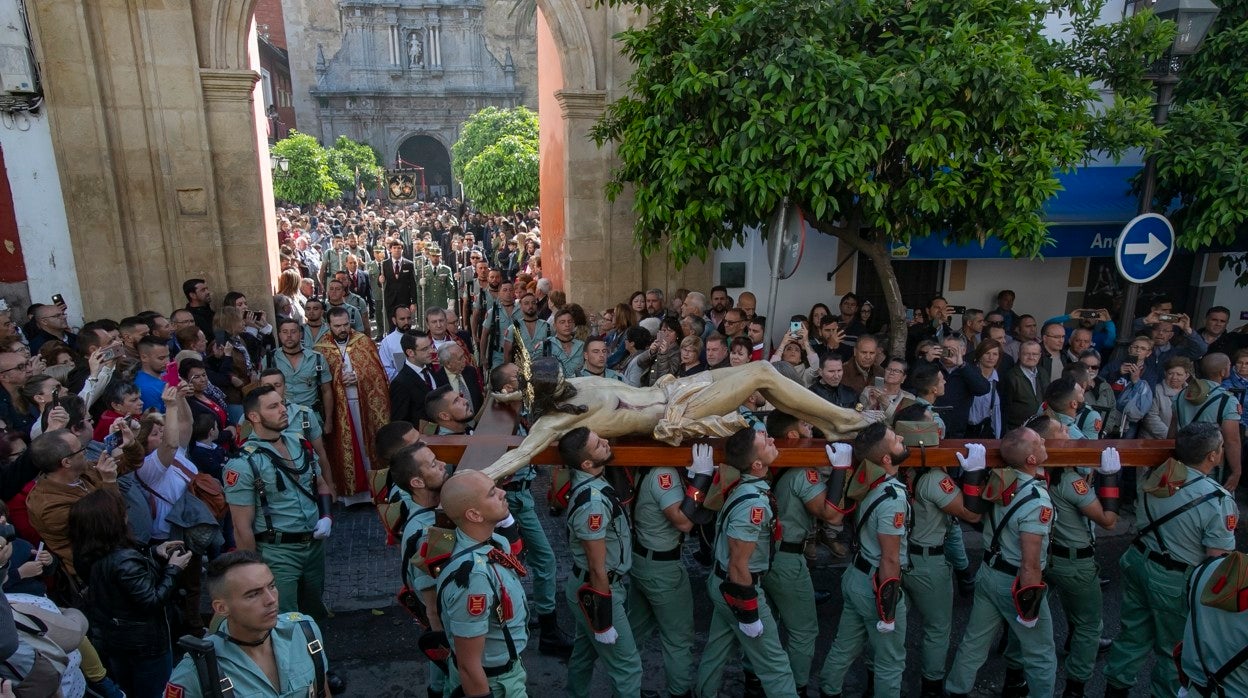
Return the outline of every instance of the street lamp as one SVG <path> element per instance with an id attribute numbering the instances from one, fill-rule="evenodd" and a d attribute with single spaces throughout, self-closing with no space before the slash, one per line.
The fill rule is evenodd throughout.
<path id="1" fill-rule="evenodd" d="M 1156 86 L 1157 98 L 1154 113 L 1154 123 L 1159 126 L 1166 124 L 1174 90 L 1178 82 L 1182 59 L 1195 53 L 1199 50 L 1220 9 L 1210 0 L 1138 0 L 1134 5 L 1134 11 L 1151 10 L 1158 18 L 1175 22 L 1177 26 L 1176 35 L 1171 45 L 1159 60 L 1151 66 L 1146 76 Z M 1119 343 L 1125 345 L 1130 342 L 1133 334 L 1134 315 L 1139 295 L 1139 284 L 1128 283 L 1119 321 Z M 1151 212 L 1156 182 L 1156 158 L 1151 153 L 1145 160 L 1143 178 L 1137 214 Z"/>
<path id="2" fill-rule="evenodd" d="M 271 165 L 271 169 L 274 174 L 283 177 L 288 176 L 290 165 L 289 159 L 283 156 L 271 153 L 270 155 Z"/>

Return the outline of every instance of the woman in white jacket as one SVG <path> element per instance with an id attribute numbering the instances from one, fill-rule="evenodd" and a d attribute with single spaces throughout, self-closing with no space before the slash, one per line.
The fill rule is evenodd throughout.
<path id="1" fill-rule="evenodd" d="M 1173 416 L 1174 399 L 1185 389 L 1193 373 L 1193 363 L 1186 357 L 1177 356 L 1169 359 L 1165 365 L 1165 377 L 1163 382 L 1153 387 L 1153 398 L 1151 407 L 1141 422 L 1138 437 L 1149 439 L 1167 439 Z"/>

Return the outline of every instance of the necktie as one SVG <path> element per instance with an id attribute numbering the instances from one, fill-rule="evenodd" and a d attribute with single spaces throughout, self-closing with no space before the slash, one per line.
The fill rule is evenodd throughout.
<path id="1" fill-rule="evenodd" d="M 430 372 L 427 369 L 421 372 L 429 388 L 431 389 L 435 388 L 434 381 Z"/>
<path id="2" fill-rule="evenodd" d="M 393 265 L 394 267 L 394 273 L 396 277 L 398 276 L 399 272 L 399 261 L 395 260 Z"/>

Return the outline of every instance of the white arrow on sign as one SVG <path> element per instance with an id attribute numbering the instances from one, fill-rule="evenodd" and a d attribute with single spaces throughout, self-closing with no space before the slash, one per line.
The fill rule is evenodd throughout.
<path id="1" fill-rule="evenodd" d="M 1158 238 L 1154 234 L 1150 232 L 1146 243 L 1126 243 L 1124 253 L 1128 255 L 1137 255 L 1141 254 L 1145 255 L 1144 264 L 1148 264 L 1158 256 L 1166 252 L 1167 246 Z"/>

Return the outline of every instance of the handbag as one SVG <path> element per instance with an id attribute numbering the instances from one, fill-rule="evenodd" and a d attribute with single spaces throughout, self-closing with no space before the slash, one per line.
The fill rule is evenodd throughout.
<path id="1" fill-rule="evenodd" d="M 968 424 L 965 431 L 965 438 L 972 439 L 993 439 L 997 438 L 994 427 L 993 418 L 996 408 L 997 388 L 996 381 L 990 381 L 990 403 L 987 416 L 982 420 L 976 423 Z"/>

